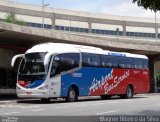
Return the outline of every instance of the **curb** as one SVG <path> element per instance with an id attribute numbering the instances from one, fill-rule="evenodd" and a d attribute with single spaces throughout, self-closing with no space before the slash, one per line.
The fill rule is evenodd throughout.
<path id="1" fill-rule="evenodd" d="M 16 103 L 18 101 L 16 100 L 2 100 L 1 102 L 0 100 L 0 105 L 5 104 Z"/>

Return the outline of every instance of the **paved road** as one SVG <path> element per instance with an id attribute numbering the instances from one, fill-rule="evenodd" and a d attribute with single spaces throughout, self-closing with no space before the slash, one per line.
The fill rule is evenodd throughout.
<path id="1" fill-rule="evenodd" d="M 89 116 L 118 115 L 144 115 L 155 116 L 155 115 L 159 116 L 160 114 L 160 96 L 152 94 L 153 95 L 137 95 L 132 99 L 121 99 L 117 97 L 113 98 L 109 100 L 102 100 L 98 97 L 94 97 L 80 98 L 79 102 L 71 103 L 67 103 L 63 100 L 52 100 L 50 103 L 46 104 L 43 103 L 39 100 L 32 100 L 34 99 L 26 100 L 20 100 L 13 102 L 6 104 L 0 104 L 0 115 L 5 116 Z"/>

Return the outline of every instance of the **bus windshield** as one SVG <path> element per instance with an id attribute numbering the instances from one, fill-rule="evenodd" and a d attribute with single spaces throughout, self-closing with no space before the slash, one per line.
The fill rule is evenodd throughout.
<path id="1" fill-rule="evenodd" d="M 19 75 L 38 75 L 45 74 L 45 68 L 43 62 L 44 62 L 44 58 L 46 54 L 47 53 L 28 53 L 30 54 L 25 54 L 25 59 L 22 59 L 21 65 L 19 71 Z"/>

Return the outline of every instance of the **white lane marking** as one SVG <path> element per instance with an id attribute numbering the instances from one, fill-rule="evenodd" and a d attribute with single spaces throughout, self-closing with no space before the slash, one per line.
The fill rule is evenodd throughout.
<path id="1" fill-rule="evenodd" d="M 13 101 L 0 101 L 0 103 L 11 103 Z"/>
<path id="2" fill-rule="evenodd" d="M 22 106 L 18 106 L 18 108 L 23 108 L 21 109 L 26 108 L 36 108 L 40 106 L 28 106 L 26 107 Z"/>
<path id="3" fill-rule="evenodd" d="M 8 105 L 0 105 L 0 107 L 6 107 Z"/>
<path id="4" fill-rule="evenodd" d="M 8 107 L 12 108 L 13 107 L 17 107 L 13 105 L 8 105 Z"/>
<path id="5" fill-rule="evenodd" d="M 133 100 L 125 100 L 127 101 L 122 101 L 126 103 L 129 102 L 133 102 Z"/>
<path id="6" fill-rule="evenodd" d="M 21 112 L 11 112 L 9 113 L 2 113 L 4 114 L 8 114 L 6 115 L 11 114 L 16 114 Z"/>
<path id="7" fill-rule="evenodd" d="M 67 108 L 65 107 L 57 107 L 56 108 L 60 109 L 63 108 Z"/>
<path id="8" fill-rule="evenodd" d="M 113 113 L 118 111 L 120 110 L 115 110 L 111 111 L 104 112 L 98 113 L 96 113 L 96 115 L 100 115 L 104 114 Z"/>
<path id="9" fill-rule="evenodd" d="M 83 105 L 78 105 L 75 107 L 83 107 L 88 105 L 85 104 Z"/>
<path id="10" fill-rule="evenodd" d="M 38 111 L 42 111 L 46 109 L 36 109 L 31 111 L 36 111 L 34 112 Z"/>
<path id="11" fill-rule="evenodd" d="M 92 104 L 96 106 L 97 105 L 101 105 L 105 103 L 95 103 L 97 104 Z"/>
<path id="12" fill-rule="evenodd" d="M 159 106 L 160 104 L 159 102 L 158 104 L 155 104 Z"/>
<path id="13" fill-rule="evenodd" d="M 113 101 L 115 102 L 110 102 L 113 103 L 120 103 L 117 101 Z"/>

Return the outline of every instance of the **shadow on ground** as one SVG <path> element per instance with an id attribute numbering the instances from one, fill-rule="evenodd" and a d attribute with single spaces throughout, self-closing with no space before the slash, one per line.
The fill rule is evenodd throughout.
<path id="1" fill-rule="evenodd" d="M 57 98 L 59 99 L 52 99 L 48 102 L 43 102 L 39 99 L 21 99 L 17 100 L 17 103 L 34 104 L 47 104 L 45 103 L 50 104 L 56 104 L 63 103 L 67 103 L 65 100 L 66 99 Z M 104 101 L 104 100 L 97 96 L 98 97 L 80 97 L 78 101 L 76 102 L 84 102 L 87 101 L 85 102 L 90 101 Z M 122 98 L 115 96 L 110 99 L 105 100 L 107 101 L 110 101 L 123 100 Z M 146 98 L 148 97 L 141 96 L 132 98 L 133 99 L 141 99 Z M 71 102 L 67 102 L 69 103 Z"/>

